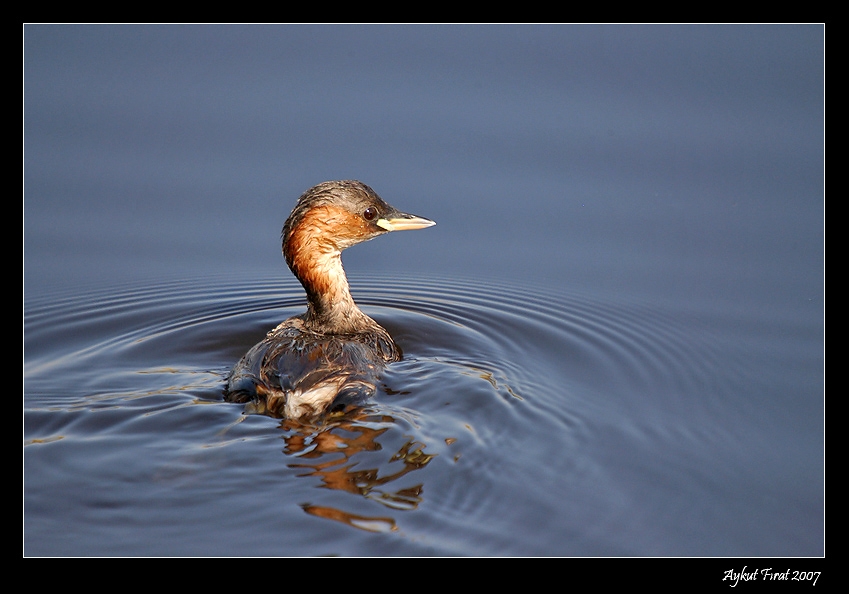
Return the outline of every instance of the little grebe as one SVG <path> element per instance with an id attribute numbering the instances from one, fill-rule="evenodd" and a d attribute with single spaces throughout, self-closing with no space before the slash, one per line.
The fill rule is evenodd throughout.
<path id="1" fill-rule="evenodd" d="M 387 331 L 359 309 L 352 298 L 341 260 L 341 251 L 390 231 L 420 229 L 435 225 L 431 220 L 399 212 L 385 202 L 369 187 L 357 181 L 333 181 L 320 184 L 306 191 L 299 199 L 282 229 L 282 250 L 288 266 L 304 287 L 307 297 L 307 313 L 286 320 L 272 330 L 239 361 L 230 373 L 225 391 L 226 399 L 233 402 L 249 402 L 253 411 L 279 417 L 298 419 L 319 416 L 336 402 L 351 398 L 359 401 L 374 393 L 377 376 L 386 363 L 401 360 L 401 351 Z"/>

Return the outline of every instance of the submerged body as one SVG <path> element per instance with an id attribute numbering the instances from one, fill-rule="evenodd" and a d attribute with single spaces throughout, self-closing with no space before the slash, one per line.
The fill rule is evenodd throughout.
<path id="1" fill-rule="evenodd" d="M 354 180 L 321 183 L 302 195 L 283 227 L 282 250 L 288 265 L 307 293 L 307 311 L 280 324 L 246 354 L 231 371 L 225 391 L 226 399 L 235 402 L 249 402 L 254 411 L 274 416 L 299 419 L 321 415 L 338 402 L 359 401 L 373 394 L 379 373 L 387 363 L 400 360 L 401 351 L 387 331 L 359 309 L 351 296 L 341 260 L 341 252 L 348 247 L 390 231 L 426 228 L 436 223 L 430 220 L 402 213 L 387 204 L 368 186 Z"/>

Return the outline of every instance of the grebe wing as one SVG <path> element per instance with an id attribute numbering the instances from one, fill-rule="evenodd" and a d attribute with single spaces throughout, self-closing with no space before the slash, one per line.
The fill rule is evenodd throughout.
<path id="1" fill-rule="evenodd" d="M 387 361 L 396 354 L 379 345 L 377 349 L 368 336 L 358 338 L 332 335 L 318 335 L 303 330 L 299 324 L 281 324 L 248 352 L 233 369 L 228 380 L 225 396 L 229 402 L 253 402 L 252 411 L 277 416 L 296 419 L 323 413 L 337 400 L 353 403 L 362 402 L 374 394 L 378 375 Z"/>

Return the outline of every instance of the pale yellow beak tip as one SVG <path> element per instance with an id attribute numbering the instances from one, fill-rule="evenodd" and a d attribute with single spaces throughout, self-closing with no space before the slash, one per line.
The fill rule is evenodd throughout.
<path id="1" fill-rule="evenodd" d="M 398 217 L 387 219 L 382 218 L 376 221 L 376 225 L 388 231 L 396 231 L 421 229 L 433 226 L 437 223 L 434 221 L 420 217 L 411 216 L 409 217 Z"/>

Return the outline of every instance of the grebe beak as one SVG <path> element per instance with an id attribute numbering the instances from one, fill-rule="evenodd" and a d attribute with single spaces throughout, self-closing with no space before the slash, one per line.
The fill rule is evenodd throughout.
<path id="1" fill-rule="evenodd" d="M 374 223 L 387 231 L 413 230 L 426 228 L 436 224 L 434 221 L 413 215 L 397 212 L 391 212 L 388 217 L 379 219 Z"/>

